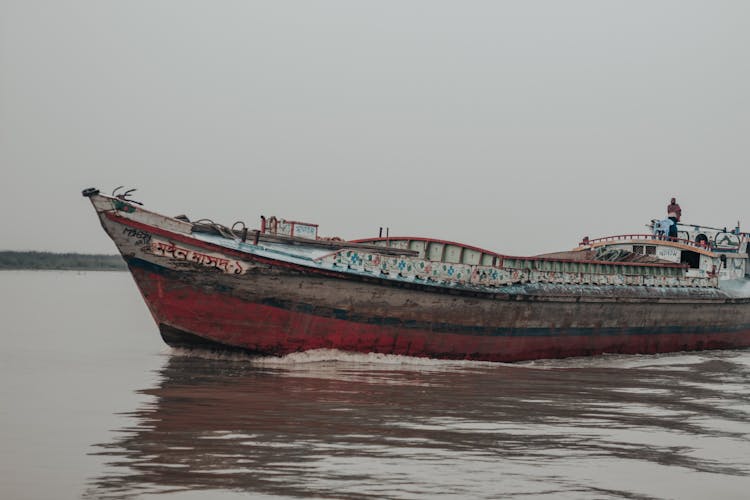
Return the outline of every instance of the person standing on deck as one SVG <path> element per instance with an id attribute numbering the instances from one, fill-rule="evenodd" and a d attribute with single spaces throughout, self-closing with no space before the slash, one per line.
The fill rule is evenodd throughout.
<path id="1" fill-rule="evenodd" d="M 667 208 L 668 217 L 673 223 L 669 229 L 669 236 L 677 238 L 677 224 L 681 218 L 681 208 L 674 197 L 672 197 L 670 203 Z"/>

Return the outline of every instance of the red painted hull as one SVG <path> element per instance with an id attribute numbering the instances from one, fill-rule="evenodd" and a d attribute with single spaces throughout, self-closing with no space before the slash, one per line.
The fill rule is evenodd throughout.
<path id="1" fill-rule="evenodd" d="M 720 331 L 702 331 L 698 333 L 633 333 L 624 328 L 619 334 L 588 329 L 583 333 L 566 333 L 537 336 L 520 334 L 507 336 L 456 334 L 395 325 L 387 326 L 359 323 L 245 301 L 225 293 L 204 291 L 188 286 L 183 282 L 143 268 L 133 267 L 132 272 L 167 343 L 178 346 L 200 344 L 201 339 L 217 345 L 263 354 L 281 355 L 310 349 L 329 348 L 366 353 L 371 352 L 414 356 L 510 362 L 523 360 L 583 356 L 606 353 L 641 354 L 710 349 L 750 347 L 750 330 Z"/>

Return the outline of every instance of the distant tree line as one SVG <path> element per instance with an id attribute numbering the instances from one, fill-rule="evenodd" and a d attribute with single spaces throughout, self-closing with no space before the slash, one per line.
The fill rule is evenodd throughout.
<path id="1" fill-rule="evenodd" d="M 126 264 L 120 255 L 93 254 L 59 253 L 28 251 L 0 251 L 0 270 L 126 270 Z"/>

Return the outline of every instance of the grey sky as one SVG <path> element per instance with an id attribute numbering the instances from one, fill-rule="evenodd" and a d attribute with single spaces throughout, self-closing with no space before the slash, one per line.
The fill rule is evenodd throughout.
<path id="1" fill-rule="evenodd" d="M 140 188 L 137 196 L 149 209 L 227 223 L 242 219 L 255 228 L 260 213 L 320 223 L 322 234 L 352 238 L 376 235 L 379 226 L 390 226 L 392 234 L 429 236 L 466 242 L 510 254 L 531 254 L 570 248 L 582 237 L 642 231 L 649 218 L 664 216 L 669 197 L 677 195 L 686 221 L 728 227 L 740 219 L 750 230 L 750 96 L 750 1 L 369 1 L 18 1 L 0 0 L 0 249 L 114 252 L 80 190 L 93 185 L 107 192 L 119 184 Z"/>

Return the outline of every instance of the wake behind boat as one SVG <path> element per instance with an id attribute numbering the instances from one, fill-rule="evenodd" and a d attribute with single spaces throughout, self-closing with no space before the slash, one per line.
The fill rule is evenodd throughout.
<path id="1" fill-rule="evenodd" d="M 511 361 L 614 353 L 639 354 L 750 347 L 750 286 L 747 232 L 678 223 L 676 237 L 664 236 L 652 220 L 652 233 L 625 235 L 583 241 L 574 250 L 533 257 L 514 257 L 455 242 L 429 238 L 387 236 L 350 241 L 319 237 L 317 224 L 263 217 L 259 229 L 251 230 L 238 223 L 230 228 L 207 221 L 190 221 L 186 216 L 168 217 L 147 210 L 124 194 L 107 196 L 92 188 L 82 191 L 94 207 L 102 225 L 123 256 L 167 344 L 174 346 L 201 346 L 275 355 L 320 348 L 452 359 Z"/>

